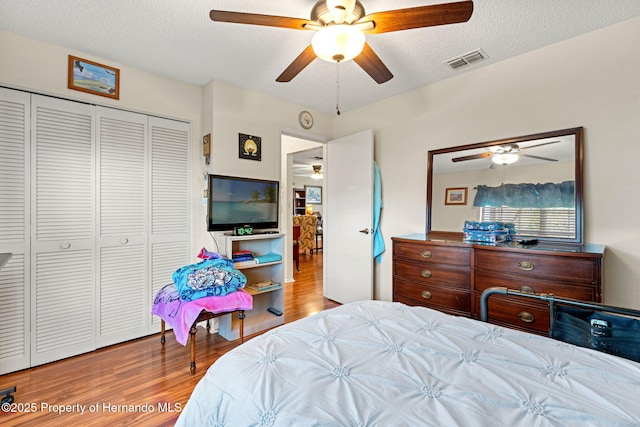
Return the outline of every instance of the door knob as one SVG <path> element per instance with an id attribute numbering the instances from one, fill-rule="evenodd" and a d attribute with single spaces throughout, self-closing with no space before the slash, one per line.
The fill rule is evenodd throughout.
<path id="1" fill-rule="evenodd" d="M 361 233 L 365 234 L 369 234 L 369 230 L 368 228 L 364 228 L 364 229 L 358 231 Z"/>

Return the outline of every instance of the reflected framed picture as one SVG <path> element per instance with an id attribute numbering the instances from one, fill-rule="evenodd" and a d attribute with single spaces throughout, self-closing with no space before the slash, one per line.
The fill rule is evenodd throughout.
<path id="1" fill-rule="evenodd" d="M 305 198 L 307 204 L 322 204 L 322 186 L 313 186 L 305 185 Z"/>
<path id="2" fill-rule="evenodd" d="M 467 205 L 467 197 L 468 187 L 461 187 L 459 188 L 446 188 L 445 197 L 445 205 Z"/>
<path id="3" fill-rule="evenodd" d="M 88 60 L 70 55 L 68 57 L 68 88 L 96 95 L 115 99 L 119 99 L 120 70 L 116 68 L 111 67 Z"/>

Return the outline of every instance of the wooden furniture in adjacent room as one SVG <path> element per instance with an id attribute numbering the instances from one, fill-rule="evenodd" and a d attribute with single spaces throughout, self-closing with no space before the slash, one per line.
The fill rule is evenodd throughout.
<path id="1" fill-rule="evenodd" d="M 393 300 L 413 305 L 419 305 L 454 314 L 480 318 L 480 294 L 489 287 L 506 287 L 532 293 L 552 293 L 557 296 L 596 302 L 602 302 L 603 265 L 604 246 L 591 244 L 575 245 L 563 245 L 551 243 L 541 243 L 527 247 L 514 242 L 492 245 L 464 243 L 459 239 L 436 240 L 420 234 L 393 238 Z M 546 304 L 535 301 L 524 301 L 506 296 L 495 296 L 489 304 L 489 322 L 544 335 L 548 332 L 549 314 Z"/>
<path id="2" fill-rule="evenodd" d="M 295 225 L 291 228 L 293 228 L 292 236 L 293 246 L 292 244 L 293 260 L 295 261 L 296 269 L 298 272 L 300 271 L 299 266 L 299 242 L 298 242 L 300 235 L 300 227 L 299 225 Z"/>
<path id="3" fill-rule="evenodd" d="M 306 205 L 305 188 L 293 188 L 293 215 L 305 215 L 306 211 Z"/>
<path id="4" fill-rule="evenodd" d="M 317 230 L 317 217 L 314 215 L 299 215 L 293 217 L 293 225 L 300 225 L 299 249 L 301 253 L 306 253 L 307 249 L 312 256 L 315 248 L 315 238 Z"/>

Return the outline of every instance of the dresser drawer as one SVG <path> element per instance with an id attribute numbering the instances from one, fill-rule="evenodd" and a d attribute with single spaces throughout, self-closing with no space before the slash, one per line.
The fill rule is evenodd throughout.
<path id="1" fill-rule="evenodd" d="M 531 293 L 550 293 L 556 296 L 561 297 L 577 299 L 588 301 L 595 301 L 596 297 L 595 293 L 596 289 L 592 286 L 585 286 L 569 285 L 557 282 L 555 283 L 544 282 L 536 280 L 526 279 L 512 280 L 514 279 L 497 275 L 482 271 L 476 271 L 475 276 L 475 283 L 474 290 L 480 294 L 488 288 L 495 287 L 504 287 Z M 555 280 L 549 276 L 548 280 Z"/>
<path id="2" fill-rule="evenodd" d="M 424 244 L 418 244 L 402 242 L 394 242 L 394 257 L 421 262 L 429 262 L 465 266 L 469 266 L 472 252 L 470 248 L 444 246 Z"/>
<path id="3" fill-rule="evenodd" d="M 526 253 L 513 253 L 476 250 L 475 255 L 475 264 L 476 268 L 496 271 L 502 274 L 511 274 L 523 277 L 533 277 L 537 278 L 576 282 L 585 282 L 589 284 L 596 284 L 598 279 L 597 274 L 596 261 L 592 259 L 557 256 L 549 256 Z"/>
<path id="4" fill-rule="evenodd" d="M 468 292 L 470 289 L 470 273 L 468 268 L 454 268 L 432 264 L 422 264 L 396 259 L 394 265 L 394 276 L 399 277 L 426 284 L 435 285 L 441 285 L 463 289 Z"/>
<path id="5" fill-rule="evenodd" d="M 470 311 L 470 293 L 460 290 L 428 285 L 423 283 L 417 283 L 395 278 L 394 281 L 394 296 L 392 300 L 413 305 L 420 305 L 437 309 L 444 308 L 468 314 Z"/>
<path id="6" fill-rule="evenodd" d="M 488 304 L 488 321 L 490 322 L 544 335 L 548 334 L 550 323 L 550 316 L 548 304 L 540 302 L 533 302 L 523 303 L 524 300 L 511 296 L 492 295 L 489 299 Z M 476 307 L 480 307 L 480 294 L 476 292 Z M 480 317 L 479 309 L 476 317 Z"/>

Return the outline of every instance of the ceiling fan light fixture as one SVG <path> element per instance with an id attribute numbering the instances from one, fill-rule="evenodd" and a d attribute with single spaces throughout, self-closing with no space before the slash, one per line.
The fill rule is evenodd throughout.
<path id="1" fill-rule="evenodd" d="M 356 2 L 355 0 L 327 0 L 326 4 L 328 9 L 333 13 L 334 17 L 334 21 L 338 24 L 344 23 L 344 20 L 352 14 L 354 10 Z"/>
<path id="2" fill-rule="evenodd" d="M 365 35 L 357 28 L 344 24 L 336 24 L 327 26 L 318 31 L 312 39 L 312 46 L 315 53 L 319 58 L 329 62 L 342 62 L 350 60 L 357 56 L 363 49 L 365 42 Z"/>
<path id="3" fill-rule="evenodd" d="M 501 154 L 497 154 L 492 157 L 492 162 L 501 165 L 507 165 L 515 163 L 519 158 L 520 157 L 516 154 L 512 153 L 505 153 Z"/>
<path id="4" fill-rule="evenodd" d="M 311 176 L 312 179 L 319 180 L 323 178 L 322 166 L 320 165 L 313 165 L 313 173 Z"/>

